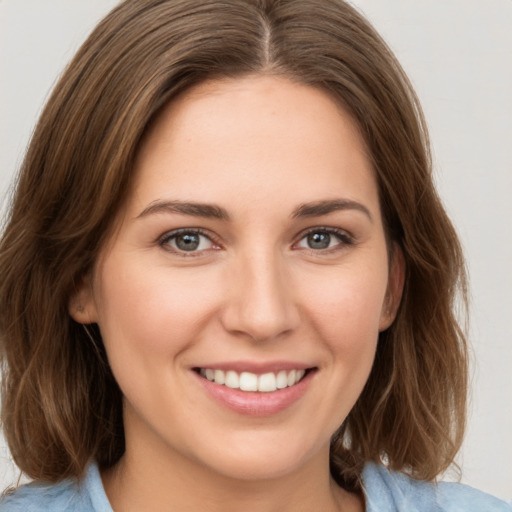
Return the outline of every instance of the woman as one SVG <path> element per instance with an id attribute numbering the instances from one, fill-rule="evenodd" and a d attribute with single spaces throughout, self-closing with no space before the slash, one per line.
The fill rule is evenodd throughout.
<path id="1" fill-rule="evenodd" d="M 453 462 L 464 431 L 467 367 L 466 341 L 451 311 L 455 295 L 466 292 L 463 259 L 457 238 L 432 185 L 426 131 L 414 93 L 394 57 L 368 23 L 347 4 L 337 1 L 132 1 L 123 2 L 94 31 L 59 82 L 42 115 L 25 160 L 9 220 L 0 247 L 0 324 L 4 365 L 3 426 L 17 466 L 37 482 L 5 497 L 1 510 L 370 510 L 511 510 L 505 503 L 463 486 L 430 483 Z"/>

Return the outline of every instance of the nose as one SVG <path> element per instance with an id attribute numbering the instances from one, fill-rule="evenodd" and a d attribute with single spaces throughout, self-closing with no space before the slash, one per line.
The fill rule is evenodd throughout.
<path id="1" fill-rule="evenodd" d="M 235 268 L 231 267 L 228 290 L 228 296 L 221 314 L 221 321 L 224 328 L 231 333 L 249 338 L 255 341 L 263 341 L 272 340 L 294 331 L 298 326 L 300 318 L 299 312 L 284 264 L 277 255 L 259 253 L 242 258 L 236 263 Z"/>

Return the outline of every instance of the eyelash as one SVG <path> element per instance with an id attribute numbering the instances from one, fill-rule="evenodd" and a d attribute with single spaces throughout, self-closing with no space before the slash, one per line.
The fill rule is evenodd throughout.
<path id="1" fill-rule="evenodd" d="M 166 233 L 158 239 L 158 244 L 167 251 L 177 254 L 183 257 L 198 257 L 205 253 L 205 251 L 218 250 L 220 246 L 212 235 L 212 234 L 199 228 L 183 228 Z M 325 234 L 337 237 L 340 242 L 333 247 L 321 249 L 316 249 L 306 247 L 302 248 L 316 254 L 323 254 L 335 252 L 342 250 L 348 246 L 354 245 L 355 241 L 353 237 L 345 231 L 340 229 L 329 227 L 313 227 L 300 234 L 298 241 L 294 243 L 294 247 L 311 234 Z M 210 247 L 206 249 L 187 251 L 172 246 L 168 243 L 181 235 L 198 235 L 207 238 L 214 247 Z"/>

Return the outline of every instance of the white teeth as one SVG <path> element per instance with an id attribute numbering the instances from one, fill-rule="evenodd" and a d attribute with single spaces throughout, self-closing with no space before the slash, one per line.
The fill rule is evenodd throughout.
<path id="1" fill-rule="evenodd" d="M 276 386 L 278 389 L 282 389 L 288 386 L 288 381 L 287 372 L 283 370 L 277 374 L 276 382 Z"/>
<path id="2" fill-rule="evenodd" d="M 215 370 L 214 373 L 214 379 L 213 379 L 217 384 L 221 384 L 221 385 L 225 383 L 225 376 L 224 371 L 220 370 Z"/>
<path id="3" fill-rule="evenodd" d="M 239 385 L 240 389 L 244 391 L 258 391 L 258 378 L 255 374 L 247 372 L 243 372 L 240 374 Z"/>
<path id="4" fill-rule="evenodd" d="M 259 376 L 258 381 L 258 390 L 261 392 L 272 392 L 277 389 L 276 382 L 276 377 L 274 373 L 267 373 Z"/>
<path id="5" fill-rule="evenodd" d="M 291 371 L 282 370 L 276 373 L 271 372 L 259 375 L 249 372 L 243 372 L 239 374 L 233 370 L 225 371 L 217 369 L 201 368 L 198 372 L 208 380 L 220 385 L 224 385 L 230 388 L 254 392 L 273 392 L 277 390 L 292 386 L 299 382 L 305 376 L 306 370 L 289 370 Z"/>
<path id="6" fill-rule="evenodd" d="M 238 373 L 234 371 L 228 371 L 225 376 L 225 380 L 224 384 L 228 387 L 236 389 L 240 387 L 240 381 Z"/>

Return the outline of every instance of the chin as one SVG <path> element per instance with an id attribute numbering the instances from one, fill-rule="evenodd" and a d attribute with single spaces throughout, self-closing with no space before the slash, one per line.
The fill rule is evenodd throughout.
<path id="1" fill-rule="evenodd" d="M 312 446 L 308 448 L 306 443 L 297 440 L 292 445 L 281 439 L 274 439 L 273 442 L 267 439 L 257 439 L 258 435 L 254 435 L 252 441 L 241 443 L 230 443 L 214 453 L 202 453 L 202 463 L 212 471 L 227 478 L 246 481 L 256 481 L 277 479 L 300 472 L 302 468 L 310 467 L 311 458 L 318 458 L 324 464 L 329 455 L 329 443 L 326 443 L 325 448 L 319 450 L 317 446 Z"/>

